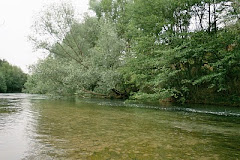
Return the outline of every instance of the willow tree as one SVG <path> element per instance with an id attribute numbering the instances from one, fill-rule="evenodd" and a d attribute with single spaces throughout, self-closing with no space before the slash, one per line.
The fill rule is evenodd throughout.
<path id="1" fill-rule="evenodd" d="M 82 64 L 83 58 L 83 52 L 81 47 L 74 34 L 73 27 L 77 22 L 75 18 L 74 8 L 68 3 L 63 3 L 59 4 L 53 4 L 46 7 L 39 15 L 36 19 L 32 27 L 33 33 L 28 37 L 34 45 L 35 49 L 42 49 L 51 53 L 77 61 L 80 64 Z M 59 50 L 53 50 L 57 45 Z"/>
<path id="2" fill-rule="evenodd" d="M 80 22 L 76 20 L 73 9 L 70 5 L 62 4 L 57 6 L 56 5 L 48 7 L 35 22 L 34 27 L 35 34 L 30 37 L 37 49 L 47 50 L 49 54 L 48 58 L 42 61 L 35 67 L 31 81 L 31 83 L 26 83 L 30 90 L 35 90 L 31 89 L 33 81 L 38 81 L 40 82 L 35 84 L 45 85 L 49 85 L 49 87 L 42 86 L 42 88 L 46 88 L 45 93 L 54 93 L 67 95 L 80 94 L 89 94 L 107 97 L 112 93 L 119 94 L 118 87 L 122 77 L 115 70 L 121 65 L 121 61 L 120 57 L 122 56 L 124 48 L 124 41 L 118 37 L 115 27 L 112 22 L 102 18 L 100 19 L 93 17 L 86 16 L 83 21 Z"/>

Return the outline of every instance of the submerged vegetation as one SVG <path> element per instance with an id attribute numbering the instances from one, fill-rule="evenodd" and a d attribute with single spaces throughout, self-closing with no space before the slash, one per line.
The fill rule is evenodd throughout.
<path id="1" fill-rule="evenodd" d="M 180 102 L 209 103 L 226 103 L 237 104 L 240 100 L 240 12 L 239 8 L 240 4 L 239 0 L 153 0 L 149 1 L 143 0 L 90 0 L 90 8 L 94 11 L 96 16 L 85 16 L 83 21 L 78 21 L 70 4 L 52 5 L 43 12 L 33 25 L 34 32 L 29 38 L 37 49 L 45 50 L 49 53 L 48 57 L 31 68 L 31 73 L 25 85 L 27 91 L 31 93 L 51 94 L 65 96 L 77 95 L 82 96 L 93 96 L 113 98 L 125 98 L 137 100 L 159 100 Z"/>
<path id="2" fill-rule="evenodd" d="M 22 88 L 24 87 L 24 84 L 27 80 L 27 75 L 19 68 L 15 66 L 13 66 L 6 61 L 0 59 L 0 93 L 3 93 L 22 92 Z"/>

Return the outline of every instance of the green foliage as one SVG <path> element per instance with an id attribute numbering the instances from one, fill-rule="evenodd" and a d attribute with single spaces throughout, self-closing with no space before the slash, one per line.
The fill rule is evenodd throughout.
<path id="1" fill-rule="evenodd" d="M 74 19 L 73 10 L 60 6 L 57 13 L 46 11 L 45 14 L 35 26 L 39 34 L 35 34 L 38 39 L 31 38 L 37 47 L 49 51 L 49 57 L 34 66 L 33 72 L 25 86 L 29 92 L 38 93 L 47 93 L 65 95 L 79 94 L 84 96 L 88 94 L 109 97 L 113 95 L 138 100 L 169 100 L 183 103 L 187 101 L 204 102 L 225 95 L 234 99 L 240 95 L 240 68 L 239 64 L 240 58 L 240 33 L 238 1 L 216 0 L 133 0 L 90 0 L 90 8 L 95 12 L 97 17 L 85 17 L 83 22 L 79 23 Z M 49 41 L 50 37 L 56 38 Z M 44 33 L 41 39 L 40 33 Z M 56 17 L 60 16 L 57 22 Z"/>
<path id="2" fill-rule="evenodd" d="M 154 98 L 159 99 L 164 99 L 168 96 L 173 97 L 181 101 L 198 99 L 198 93 L 203 89 L 207 92 L 209 91 L 214 92 L 210 94 L 220 95 L 225 94 L 232 96 L 240 95 L 239 90 L 239 72 L 239 60 L 239 51 L 240 37 L 235 35 L 239 35 L 239 25 L 238 24 L 225 28 L 214 35 L 210 35 L 207 33 L 202 31 L 189 34 L 187 39 L 182 40 L 182 44 L 172 48 L 160 46 L 159 50 L 155 49 L 154 54 L 143 55 L 139 55 L 129 60 L 123 71 L 126 84 L 132 86 L 137 92 L 133 94 L 133 99 L 149 99 Z"/>
<path id="3" fill-rule="evenodd" d="M 227 15 L 220 17 L 221 12 L 228 12 L 229 6 L 225 5 L 226 1 L 163 1 L 145 1 L 137 0 L 132 7 L 132 18 L 129 27 L 134 28 L 136 32 L 129 31 L 135 36 L 131 38 L 131 49 L 129 53 L 131 55 L 126 64 L 121 70 L 124 78 L 125 84 L 130 91 L 133 99 L 147 100 L 152 99 L 164 99 L 171 97 L 181 102 L 188 100 L 197 101 L 199 97 L 207 98 L 206 95 L 201 96 L 203 89 L 207 93 L 217 96 L 221 96 L 225 94 L 232 96 L 240 95 L 238 91 L 239 89 L 239 72 L 238 68 L 239 56 L 239 39 L 238 24 L 227 26 L 223 29 L 219 29 L 218 32 L 209 34 L 207 26 L 203 26 L 204 21 L 198 22 L 200 29 L 195 28 L 195 32 L 189 32 L 190 19 L 195 15 L 193 7 L 200 9 L 203 14 L 207 14 L 206 10 L 200 6 L 206 6 L 210 3 L 212 8 L 217 6 L 216 3 L 222 3 L 222 10 L 217 13 L 211 12 L 211 17 L 218 16 L 216 21 L 220 22 L 224 18 L 229 21 L 234 21 L 234 16 Z M 215 23 L 211 20 L 211 26 Z M 187 13 L 181 11 L 188 11 Z"/>
<path id="4" fill-rule="evenodd" d="M 46 49 L 51 53 L 46 60 L 41 61 L 35 66 L 33 66 L 33 72 L 25 86 L 30 93 L 45 93 L 57 95 L 63 95 L 65 96 L 77 94 L 82 95 L 90 94 L 102 96 L 109 96 L 112 92 L 112 90 L 117 88 L 118 84 L 121 83 L 121 75 L 115 71 L 121 64 L 120 56 L 122 56 L 124 47 L 124 41 L 118 37 L 114 25 L 105 19 L 98 19 L 86 16 L 83 23 L 76 23 L 72 25 L 71 30 L 67 33 L 65 37 L 61 42 L 57 42 L 50 48 L 41 48 Z"/>
<path id="5" fill-rule="evenodd" d="M 7 87 L 4 74 L 1 72 L 0 73 L 0 93 L 5 93 L 7 91 Z"/>
<path id="6" fill-rule="evenodd" d="M 0 93 L 11 92 L 21 92 L 23 88 L 24 83 L 26 82 L 27 76 L 25 73 L 23 73 L 21 69 L 15 66 L 10 65 L 7 61 L 3 60 L 0 60 Z"/>

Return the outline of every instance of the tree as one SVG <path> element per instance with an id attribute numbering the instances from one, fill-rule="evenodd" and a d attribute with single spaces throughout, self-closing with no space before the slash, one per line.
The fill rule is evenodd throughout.
<path id="1" fill-rule="evenodd" d="M 48 38 L 45 37 L 49 36 L 52 37 L 52 33 L 56 39 L 52 45 L 37 45 L 38 48 L 47 49 L 50 53 L 47 59 L 39 62 L 34 68 L 33 73 L 26 85 L 27 90 L 36 92 L 36 90 L 32 88 L 33 84 L 43 85 L 44 81 L 46 86 L 50 85 L 51 87 L 41 86 L 46 89 L 45 92 L 53 94 L 54 92 L 61 95 L 88 94 L 103 96 L 108 97 L 113 91 L 119 93 L 116 88 L 122 77 L 115 71 L 121 64 L 121 59 L 124 49 L 124 41 L 118 37 L 115 27 L 112 22 L 105 19 L 99 19 L 86 16 L 83 22 L 78 22 L 74 19 L 71 19 L 72 24 L 70 26 L 68 22 L 69 21 L 63 20 L 64 23 L 68 23 L 61 26 L 58 21 L 53 21 L 55 15 L 51 15 L 54 17 L 50 17 L 48 10 L 43 17 L 48 17 L 45 21 L 43 18 L 39 19 L 41 21 L 36 24 L 41 24 L 44 22 L 45 27 L 43 27 L 44 38 L 46 38 L 45 44 L 47 43 Z M 61 9 L 70 10 L 70 9 L 62 8 L 62 4 L 61 6 L 56 10 L 64 14 L 74 12 L 65 12 Z M 61 30 L 62 26 L 67 26 L 70 28 L 60 33 L 56 31 Z M 48 29 L 48 25 L 53 26 L 59 24 L 56 29 Z M 63 35 L 63 37 L 59 38 L 58 34 Z M 65 15 L 61 17 L 70 17 Z M 38 41 L 34 41 L 34 43 Z"/>
<path id="2" fill-rule="evenodd" d="M 33 92 L 54 93 L 65 95 L 97 95 L 103 97 L 116 97 L 145 100 L 168 99 L 181 102 L 192 101 L 210 102 L 215 97 L 221 97 L 225 94 L 229 95 L 229 100 L 239 96 L 239 42 L 239 1 L 217 0 L 182 0 L 178 1 L 172 0 L 90 0 L 90 7 L 95 12 L 97 17 L 90 17 L 86 16 L 82 22 L 78 22 L 74 17 L 74 11 L 70 8 L 60 5 L 53 11 L 48 9 L 37 22 L 37 31 L 36 38 L 32 38 L 38 48 L 48 50 L 49 54 L 48 58 L 38 63 L 35 67 L 33 74 L 29 79 L 27 86 L 33 87 Z M 42 88 L 34 87 L 35 83 Z"/>
<path id="3" fill-rule="evenodd" d="M 0 93 L 5 93 L 7 91 L 7 87 L 4 74 L 1 72 L 0 73 Z"/>
<path id="4" fill-rule="evenodd" d="M 3 60 L 0 60 L 0 92 L 4 92 L 2 93 L 9 92 L 21 92 L 23 88 L 24 83 L 26 82 L 27 76 L 21 69 L 15 66 L 10 65 L 7 61 Z"/>
<path id="5" fill-rule="evenodd" d="M 29 38 L 33 43 L 35 48 L 45 50 L 56 55 L 62 56 L 67 58 L 72 59 L 82 65 L 83 57 L 84 53 L 81 47 L 81 42 L 77 41 L 76 37 L 74 35 L 76 31 L 74 25 L 77 25 L 74 16 L 74 10 L 72 6 L 68 3 L 62 3 L 58 5 L 54 4 L 48 6 L 40 15 L 38 19 L 37 19 L 32 27 L 33 29 L 33 34 Z"/>
<path id="6" fill-rule="evenodd" d="M 234 8 L 234 3 L 227 1 L 202 1 L 198 0 L 194 1 L 158 1 L 148 1 L 136 0 L 132 6 L 131 11 L 131 19 L 128 27 L 132 28 L 129 33 L 131 40 L 131 44 L 129 54 L 130 59 L 128 59 L 126 64 L 122 69 L 124 79 L 125 83 L 129 89 L 133 99 L 158 99 L 172 97 L 180 101 L 191 100 L 203 100 L 207 97 L 203 93 L 211 92 L 210 95 L 224 95 L 225 91 L 228 90 L 228 94 L 233 96 L 240 94 L 229 88 L 233 83 L 236 89 L 237 87 L 236 65 L 233 73 L 218 68 L 228 68 L 230 63 L 236 63 L 230 59 L 239 57 L 232 51 L 237 51 L 237 47 L 239 43 L 236 35 L 231 34 L 236 31 L 237 25 L 230 26 L 236 23 L 236 14 L 231 11 L 237 12 Z M 230 52 L 225 49 L 230 43 L 230 48 L 235 48 Z M 196 26 L 191 26 L 192 19 L 196 19 Z M 214 64 L 225 64 L 224 67 L 214 67 Z M 236 79 L 234 82 L 229 79 Z M 231 35 L 235 38 L 227 37 Z M 229 56 L 233 58 L 226 59 Z M 228 77 L 226 74 L 228 72 Z"/>

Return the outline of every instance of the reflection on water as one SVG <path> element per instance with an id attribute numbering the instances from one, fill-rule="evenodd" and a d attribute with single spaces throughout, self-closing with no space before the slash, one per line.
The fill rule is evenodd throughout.
<path id="1" fill-rule="evenodd" d="M 0 159 L 236 159 L 240 158 L 240 108 L 204 106 L 173 106 L 169 107 L 138 104 L 126 104 L 121 101 L 99 100 L 87 99 L 89 100 L 65 101 L 59 101 L 48 100 L 43 97 L 38 95 L 16 94 L 0 94 Z"/>
<path id="2" fill-rule="evenodd" d="M 25 156 L 25 152 L 29 150 L 30 148 L 31 140 L 29 136 L 34 134 L 33 133 L 34 116 L 32 113 L 31 108 L 31 104 L 30 100 L 32 100 L 27 96 L 29 95 L 21 94 L 0 94 L 0 159 L 7 159 L 5 160 L 12 159 L 21 159 Z"/>

